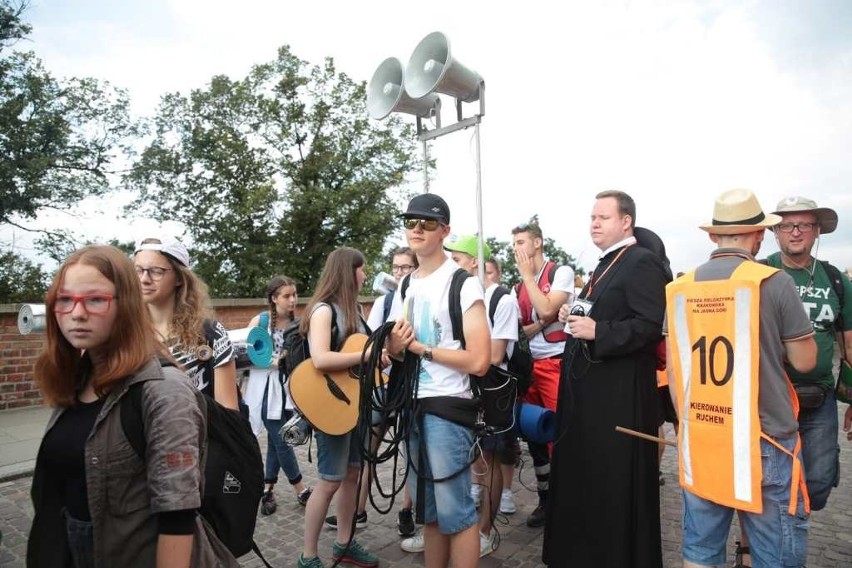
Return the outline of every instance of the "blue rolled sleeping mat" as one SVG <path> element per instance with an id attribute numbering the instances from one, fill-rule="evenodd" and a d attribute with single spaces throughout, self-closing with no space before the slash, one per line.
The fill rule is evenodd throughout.
<path id="1" fill-rule="evenodd" d="M 256 326 L 255 327 L 229 330 L 228 334 L 234 347 L 236 365 L 238 369 L 254 366 L 263 368 L 271 366 L 274 347 L 272 338 L 266 329 Z"/>
<path id="2" fill-rule="evenodd" d="M 518 434 L 527 441 L 542 444 L 552 442 L 556 437 L 556 430 L 557 424 L 556 413 L 551 410 L 535 405 L 521 402 L 517 402 L 515 407 L 516 419 L 515 424 L 519 431 Z"/>

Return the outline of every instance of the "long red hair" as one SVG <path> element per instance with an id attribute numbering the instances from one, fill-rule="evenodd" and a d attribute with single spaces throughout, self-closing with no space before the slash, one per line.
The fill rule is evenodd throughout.
<path id="1" fill-rule="evenodd" d="M 76 393 L 84 386 L 80 363 L 89 363 L 85 353 L 71 345 L 61 333 L 54 310 L 57 295 L 68 267 L 81 264 L 93 267 L 114 284 L 116 317 L 108 342 L 103 348 L 106 355 L 104 362 L 91 370 L 91 378 L 96 394 L 100 397 L 109 392 L 115 384 L 138 370 L 153 357 L 163 353 L 163 348 L 157 340 L 142 296 L 140 283 L 132 262 L 124 252 L 112 246 L 94 245 L 77 250 L 62 265 L 56 274 L 46 295 L 46 341 L 44 349 L 36 361 L 34 376 L 46 400 L 52 405 L 62 407 L 74 405 Z"/>

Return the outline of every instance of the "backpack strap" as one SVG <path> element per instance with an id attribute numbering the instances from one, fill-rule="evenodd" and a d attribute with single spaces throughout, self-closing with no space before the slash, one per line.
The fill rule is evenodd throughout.
<path id="1" fill-rule="evenodd" d="M 394 296 L 394 292 L 388 292 L 384 297 L 383 312 L 382 324 L 386 323 L 388 316 L 389 316 L 393 298 Z"/>
<path id="2" fill-rule="evenodd" d="M 826 261 L 820 260 L 821 263 L 830 281 L 832 287 L 839 300 L 839 313 L 834 323 L 835 331 L 842 331 L 843 327 L 843 312 L 845 304 L 845 292 L 843 282 L 843 276 L 838 268 Z"/>
<path id="3" fill-rule="evenodd" d="M 401 299 L 403 300 L 405 299 L 407 290 L 410 284 L 410 273 L 409 275 L 404 276 L 400 284 Z"/>
<path id="4" fill-rule="evenodd" d="M 498 286 L 492 295 L 489 306 L 489 318 L 491 322 L 492 328 L 494 325 L 494 317 L 499 303 L 503 296 L 507 295 L 510 293 L 508 289 L 502 286 Z"/>
<path id="5" fill-rule="evenodd" d="M 146 453 L 147 441 L 144 432 L 144 425 L 142 403 L 142 389 L 146 381 L 140 381 L 129 386 L 127 392 L 120 400 L 120 420 L 123 432 L 137 456 L 144 461 Z M 169 359 L 159 359 L 161 371 L 161 378 L 165 378 L 161 368 L 175 366 Z"/>
<path id="6" fill-rule="evenodd" d="M 452 277 L 449 293 L 449 311 L 453 334 L 453 338 L 461 343 L 461 348 L 465 349 L 466 345 L 464 336 L 463 319 L 460 296 L 462 287 L 467 278 L 471 276 L 466 270 L 459 268 L 454 273 Z"/>

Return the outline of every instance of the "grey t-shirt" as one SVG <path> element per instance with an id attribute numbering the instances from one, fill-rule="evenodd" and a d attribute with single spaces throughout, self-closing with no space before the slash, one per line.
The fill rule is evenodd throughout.
<path id="1" fill-rule="evenodd" d="M 785 355 L 784 342 L 805 337 L 813 333 L 813 328 L 805 313 L 791 277 L 781 270 L 761 283 L 760 322 L 759 412 L 762 431 L 771 436 L 784 438 L 792 436 L 799 428 L 794 415 L 783 363 Z M 719 249 L 711 255 L 710 260 L 696 269 L 695 281 L 703 281 L 728 279 L 736 268 L 746 259 L 740 256 L 745 252 L 735 249 Z M 668 326 L 664 325 L 664 334 Z"/>

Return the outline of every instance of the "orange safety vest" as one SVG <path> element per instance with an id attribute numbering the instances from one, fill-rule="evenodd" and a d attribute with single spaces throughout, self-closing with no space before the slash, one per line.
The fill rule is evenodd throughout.
<path id="1" fill-rule="evenodd" d="M 799 436 L 792 454 L 761 431 L 758 407 L 760 354 L 759 331 L 760 283 L 778 270 L 755 262 L 747 261 L 739 265 L 729 279 L 697 282 L 692 271 L 673 282 L 666 287 L 668 332 L 671 346 L 671 359 L 666 363 L 672 367 L 680 423 L 678 448 L 680 481 L 682 487 L 700 497 L 722 505 L 758 514 L 762 512 L 762 472 L 760 442 L 761 436 L 794 459 L 789 514 L 795 514 L 799 489 L 803 492 L 806 511 L 810 510 L 799 454 L 801 443 Z M 798 415 L 798 401 L 791 383 L 785 375 L 796 415 Z"/>

